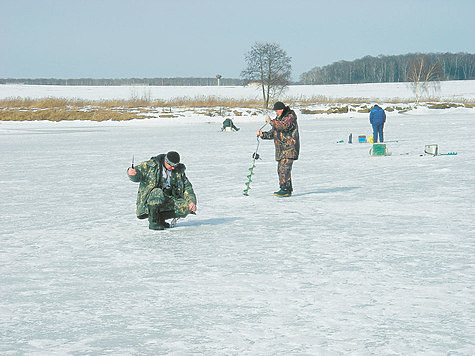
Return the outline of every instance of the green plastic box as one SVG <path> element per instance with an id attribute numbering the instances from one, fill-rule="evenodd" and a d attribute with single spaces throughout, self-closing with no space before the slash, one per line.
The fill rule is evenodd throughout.
<path id="1" fill-rule="evenodd" d="M 373 156 L 386 156 L 387 154 L 386 144 L 376 143 L 377 144 L 373 144 L 371 152 L 372 157 Z"/>

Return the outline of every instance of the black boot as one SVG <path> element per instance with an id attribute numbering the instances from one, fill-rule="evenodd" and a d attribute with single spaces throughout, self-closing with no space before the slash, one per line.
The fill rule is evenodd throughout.
<path id="1" fill-rule="evenodd" d="M 176 216 L 174 211 L 165 211 L 159 213 L 159 221 L 165 228 L 169 228 L 170 226 L 171 225 L 164 220 L 168 219 L 175 218 Z"/>
<path id="2" fill-rule="evenodd" d="M 156 207 L 149 206 L 149 213 L 148 217 L 149 223 L 149 229 L 156 230 L 164 230 L 164 227 L 160 220 L 158 208 Z"/>

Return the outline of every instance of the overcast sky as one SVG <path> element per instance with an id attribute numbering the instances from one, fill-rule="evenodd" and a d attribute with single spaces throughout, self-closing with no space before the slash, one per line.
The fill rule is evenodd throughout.
<path id="1" fill-rule="evenodd" d="M 324 66 L 340 60 L 352 60 L 366 56 L 405 54 L 412 52 L 475 52 L 475 0 L 287 0 L 23 0 L 0 0 L 0 78 L 64 78 L 197 77 L 213 77 L 217 74 L 230 78 L 238 78 L 245 65 L 244 56 L 255 42 L 276 42 L 292 59 L 292 75 L 295 80 L 303 73 L 317 66 Z"/>

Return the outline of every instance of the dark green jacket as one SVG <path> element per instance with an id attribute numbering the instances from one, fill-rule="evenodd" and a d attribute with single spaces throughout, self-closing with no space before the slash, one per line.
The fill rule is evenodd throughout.
<path id="1" fill-rule="evenodd" d="M 297 117 L 294 111 L 287 106 L 281 115 L 273 120 L 271 122 L 272 129 L 270 131 L 264 132 L 262 138 L 265 139 L 274 139 L 275 149 L 275 159 L 278 161 L 284 159 L 291 159 L 298 160 L 300 148 L 299 129 L 298 131 Z"/>
<path id="2" fill-rule="evenodd" d="M 148 214 L 147 200 L 151 192 L 155 188 L 162 188 L 163 181 L 162 174 L 163 165 L 165 154 L 161 154 L 134 167 L 136 171 L 136 176 L 129 176 L 130 180 L 140 183 L 137 198 L 137 207 L 136 211 L 137 217 L 142 217 Z M 171 179 L 171 197 L 177 199 L 185 199 L 188 204 L 191 202 L 197 204 L 196 197 L 193 190 L 192 185 L 187 178 L 185 174 L 186 166 L 180 163 L 172 172 Z"/>

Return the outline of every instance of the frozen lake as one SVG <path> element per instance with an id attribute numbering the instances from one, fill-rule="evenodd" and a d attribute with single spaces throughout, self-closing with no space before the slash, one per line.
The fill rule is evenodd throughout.
<path id="1" fill-rule="evenodd" d="M 273 142 L 262 141 L 258 150 L 263 160 L 257 162 L 249 197 L 242 196 L 256 142 L 255 132 L 263 123 L 263 119 L 237 118 L 234 122 L 242 129 L 235 133 L 220 133 L 221 119 L 169 120 L 94 123 L 88 122 L 40 123 L 0 122 L 0 160 L 5 168 L 0 176 L 0 226 L 0 355 L 157 355 L 161 354 L 250 355 L 410 355 L 474 355 L 474 307 L 474 184 L 475 160 L 473 108 L 389 114 L 384 136 L 392 156 L 370 157 L 368 144 L 336 144 L 340 139 L 371 134 L 367 117 L 317 118 L 298 116 L 302 142 L 301 159 L 293 166 L 294 196 L 283 200 L 271 195 L 278 188 Z M 160 232 L 149 230 L 147 222 L 135 219 L 136 185 L 125 176 L 133 155 L 136 163 L 172 149 L 179 151 L 198 198 L 198 214 L 179 221 L 176 228 Z M 456 156 L 422 156 L 425 144 L 438 144 L 441 153 L 458 152 Z"/>
<path id="2" fill-rule="evenodd" d="M 120 86 L 69 86 L 6 84 L 0 86 L 0 99 L 11 98 L 30 98 L 35 99 L 49 97 L 90 100 L 135 99 L 142 99 L 153 100 L 158 99 L 167 100 L 186 97 L 190 98 L 207 96 L 238 99 L 262 99 L 262 92 L 259 87 L 225 86 Z M 320 96 L 335 98 L 368 98 L 373 99 L 378 98 L 385 100 L 398 98 L 403 99 L 413 98 L 414 94 L 409 83 L 366 83 L 362 84 L 324 85 L 291 85 L 280 99 L 284 100 L 287 98 L 302 99 Z M 465 81 L 442 81 L 437 91 L 429 90 L 427 95 L 448 100 L 475 99 L 475 80 L 467 80 Z"/>

